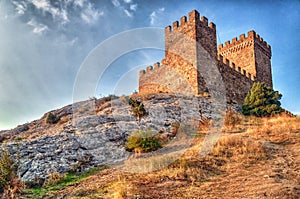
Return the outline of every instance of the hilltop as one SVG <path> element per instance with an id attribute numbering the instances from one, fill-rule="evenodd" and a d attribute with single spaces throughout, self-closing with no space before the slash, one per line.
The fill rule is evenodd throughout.
<path id="1" fill-rule="evenodd" d="M 141 129 L 154 129 L 155 133 L 169 135 L 175 124 L 180 124 L 179 130 L 175 138 L 170 138 L 170 145 L 166 145 L 167 153 L 157 153 L 159 159 L 150 157 L 147 165 L 142 165 L 148 168 L 158 164 L 164 165 L 142 173 L 139 167 L 148 154 L 137 154 L 126 151 L 124 146 L 129 135 L 139 127 L 131 112 L 131 108 L 128 104 L 128 97 L 116 97 L 112 96 L 99 99 L 93 99 L 67 106 L 50 112 L 60 120 L 56 124 L 47 123 L 48 112 L 38 120 L 1 133 L 1 145 L 6 147 L 15 155 L 19 152 L 21 158 L 20 173 L 22 180 L 27 181 L 27 188 L 22 193 L 22 198 L 297 198 L 300 193 L 300 154 L 300 120 L 296 117 L 279 116 L 272 118 L 261 118 L 245 117 L 239 114 L 238 106 L 232 105 L 225 119 L 216 143 L 208 153 L 201 156 L 199 152 L 203 149 L 204 140 L 208 137 L 214 123 L 218 122 L 222 113 L 216 114 L 224 106 L 208 98 L 195 98 L 182 95 L 156 94 L 158 95 L 135 96 L 143 102 L 149 114 L 142 119 Z M 174 159 L 164 164 L 166 154 L 180 154 Z M 187 124 L 189 120 L 196 121 L 197 128 Z"/>

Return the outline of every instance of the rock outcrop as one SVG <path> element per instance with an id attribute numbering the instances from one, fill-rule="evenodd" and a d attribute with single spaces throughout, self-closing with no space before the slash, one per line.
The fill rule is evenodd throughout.
<path id="1" fill-rule="evenodd" d="M 98 99 L 93 99 L 67 106 L 50 112 L 58 116 L 61 120 L 56 124 L 46 124 L 47 113 L 41 119 L 19 126 L 13 130 L 1 132 L 2 141 L 1 145 L 9 150 L 16 158 L 20 157 L 20 175 L 23 181 L 31 183 L 41 183 L 53 172 L 65 173 L 76 170 L 85 170 L 96 166 L 115 163 L 126 159 L 132 154 L 126 151 L 124 145 L 128 136 L 134 131 L 138 129 L 137 123 L 132 114 L 131 108 L 128 104 L 126 97 L 121 97 L 111 100 L 106 98 Z M 150 129 L 155 132 L 169 132 L 173 123 L 187 123 L 191 120 L 201 121 L 203 118 L 216 119 L 220 118 L 219 112 L 224 110 L 225 104 L 218 103 L 208 98 L 201 98 L 178 95 L 159 94 L 140 97 L 142 100 L 148 113 L 141 121 L 141 129 Z"/>

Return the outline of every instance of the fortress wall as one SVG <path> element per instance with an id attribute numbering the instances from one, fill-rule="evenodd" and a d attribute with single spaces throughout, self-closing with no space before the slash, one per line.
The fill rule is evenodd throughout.
<path id="1" fill-rule="evenodd" d="M 217 57 L 217 51 L 216 32 L 216 26 L 214 23 L 210 22 L 208 26 L 208 20 L 205 16 L 201 16 L 201 22 L 196 24 L 197 33 L 196 38 L 197 43 L 201 45 L 210 55 L 210 57 L 216 59 Z"/>
<path id="2" fill-rule="evenodd" d="M 272 80 L 271 63 L 270 58 L 271 60 L 271 52 L 270 50 L 268 51 L 265 50 L 265 46 L 259 45 L 262 43 L 260 42 L 255 41 L 258 44 L 256 44 L 254 49 L 256 64 L 257 72 L 257 81 L 266 83 L 266 85 L 272 88 L 273 86 Z"/>
<path id="3" fill-rule="evenodd" d="M 148 66 L 146 70 L 141 70 L 139 74 L 139 93 L 141 94 L 164 93 L 178 93 L 190 95 L 194 94 L 194 88 L 184 76 L 173 68 L 169 66 L 165 65 L 161 65 L 160 63 L 155 63 L 154 66 Z"/>
<path id="4" fill-rule="evenodd" d="M 147 70 L 141 70 L 139 73 L 139 93 L 144 94 L 161 93 L 159 92 L 168 93 L 170 92 L 166 86 L 162 86 L 164 85 L 166 81 L 165 79 L 160 77 L 161 66 L 162 68 L 163 66 L 158 62 L 153 65 L 155 66 L 149 66 L 145 69 Z M 157 79 L 161 78 L 161 85 L 155 83 Z"/>
<path id="5" fill-rule="evenodd" d="M 201 45 L 211 56 L 211 57 L 215 58 L 217 53 L 216 48 L 216 26 L 212 22 L 208 24 L 208 19 L 204 16 L 200 17 L 200 13 L 195 10 L 190 12 L 188 18 L 185 16 L 181 17 L 180 21 L 175 21 L 172 26 L 167 26 L 165 29 L 165 58 L 162 63 L 162 64 L 170 67 L 180 74 L 189 84 L 192 88 L 194 94 L 202 93 L 206 90 L 204 80 L 198 72 L 197 65 L 197 45 Z M 178 90 L 177 92 L 182 93 L 182 90 Z"/>
<path id="6" fill-rule="evenodd" d="M 266 83 L 268 86 L 272 87 L 272 83 L 271 62 L 270 63 L 271 55 L 271 48 L 269 44 L 263 40 L 263 38 L 258 35 L 255 31 L 251 30 L 248 33 L 246 38 L 245 34 L 240 35 L 239 39 L 233 38 L 231 42 L 227 40 L 224 45 L 220 44 L 218 47 L 218 54 L 226 58 L 235 63 L 253 75 L 257 77 L 257 81 Z"/>
<path id="7" fill-rule="evenodd" d="M 183 16 L 179 22 L 175 21 L 172 26 L 165 27 L 165 58 L 159 63 L 155 63 L 154 66 L 150 66 L 140 72 L 139 79 L 139 93 L 143 94 L 156 93 L 175 93 L 197 95 L 204 94 L 208 91 L 203 78 L 199 71 L 206 72 L 201 68 L 196 68 L 202 66 L 206 63 L 199 63 L 210 56 L 213 60 L 217 62 L 218 68 L 224 82 L 226 91 L 226 95 L 229 101 L 234 101 L 241 105 L 244 99 L 251 87 L 254 81 L 265 82 L 268 86 L 272 86 L 272 79 L 270 57 L 271 59 L 271 47 L 257 34 L 253 31 L 249 31 L 246 38 L 245 34 L 240 35 L 239 39 L 233 37 L 232 42 L 228 41 L 223 44 L 219 45 L 218 50 L 216 43 L 216 26 L 212 23 L 208 24 L 207 18 L 203 16 L 200 19 L 200 14 L 195 10 L 189 13 L 189 18 Z"/>
<path id="8" fill-rule="evenodd" d="M 256 78 L 239 66 L 237 66 L 232 62 L 227 59 L 226 58 L 219 55 L 218 58 L 218 67 L 225 85 L 226 91 L 226 96 L 228 100 L 228 101 L 232 101 L 237 103 L 239 104 L 243 104 L 243 102 L 255 79 Z"/>
<path id="9" fill-rule="evenodd" d="M 145 70 L 141 70 L 139 76 L 139 93 L 142 94 L 165 93 L 173 93 L 190 94 L 194 94 L 193 88 L 185 78 L 179 73 L 174 70 L 174 68 L 168 66 L 162 65 L 159 63 L 155 63 L 154 66 L 148 66 Z M 240 66 L 236 66 L 234 63 L 223 57 L 219 55 L 218 58 L 218 67 L 225 85 L 226 91 L 226 96 L 229 101 L 237 102 L 238 104 L 242 104 L 244 99 L 251 87 L 255 79 L 255 76 L 253 76 L 245 70 L 243 70 Z M 200 81 L 198 86 L 205 88 L 205 84 L 204 86 Z"/>
<path id="10" fill-rule="evenodd" d="M 246 37 L 245 38 L 245 34 L 240 35 L 239 39 L 235 38 L 232 39 L 232 42 L 228 41 L 225 42 L 225 45 L 221 44 L 218 47 L 218 54 L 219 54 L 235 63 L 241 67 L 243 69 L 249 71 L 252 75 L 256 76 L 255 58 L 254 55 L 254 43 L 253 36 L 252 32 L 248 32 L 248 36 Z"/>

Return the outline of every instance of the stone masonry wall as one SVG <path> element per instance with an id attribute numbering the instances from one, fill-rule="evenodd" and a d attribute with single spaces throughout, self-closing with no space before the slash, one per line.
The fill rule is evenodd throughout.
<path id="1" fill-rule="evenodd" d="M 254 54 L 254 42 L 252 33 L 251 30 L 246 38 L 244 34 L 240 35 L 240 37 L 238 41 L 236 37 L 232 39 L 232 42 L 228 41 L 225 42 L 225 46 L 224 47 L 221 43 L 218 47 L 218 54 L 219 54 L 235 63 L 237 65 L 241 67 L 241 69 L 245 70 L 250 73 L 254 76 L 256 76 L 255 57 L 253 56 Z"/>
<path id="2" fill-rule="evenodd" d="M 184 78 L 186 79 L 193 91 L 193 93 L 198 93 L 198 87 L 197 65 L 196 61 L 197 59 L 196 48 L 196 38 L 197 32 L 196 25 L 199 21 L 199 13 L 195 12 L 190 12 L 188 21 L 186 16 L 184 16 L 180 19 L 180 23 L 177 21 L 173 22 L 173 27 L 169 26 L 165 28 L 165 58 L 162 62 L 162 64 L 167 66 L 171 68 Z"/>
<path id="3" fill-rule="evenodd" d="M 200 19 L 200 14 L 195 10 L 189 13 L 189 19 L 185 16 L 181 17 L 180 22 L 175 21 L 172 26 L 167 26 L 165 30 L 165 58 L 160 62 L 148 67 L 146 71 L 142 70 L 139 75 L 139 94 L 160 93 L 174 93 L 200 95 L 207 92 L 209 87 L 206 81 L 208 77 L 216 78 L 217 76 L 206 75 L 205 71 L 210 68 L 210 64 L 217 65 L 218 69 L 214 72 L 220 72 L 222 80 L 225 86 L 227 100 L 242 104 L 245 97 L 252 85 L 254 81 L 264 82 L 268 86 L 272 87 L 272 83 L 271 64 L 270 60 L 271 56 L 271 47 L 257 34 L 253 30 L 248 32 L 247 37 L 243 34 L 238 38 L 233 38 L 232 42 L 228 41 L 220 45 L 217 50 L 216 37 L 216 26 L 211 22 L 209 25 L 207 18 L 203 16 Z"/>
<path id="4" fill-rule="evenodd" d="M 224 57 L 220 56 L 218 56 L 218 67 L 224 83 L 225 84 L 226 94 L 227 99 L 230 103 L 232 101 L 236 103 L 241 104 L 243 103 L 244 99 L 251 87 L 254 81 L 253 80 L 253 76 L 240 68 L 236 67 L 235 64 Z"/>
<path id="5" fill-rule="evenodd" d="M 189 19 L 185 15 L 180 19 L 180 23 L 177 21 L 174 22 L 172 27 L 168 25 L 165 30 L 165 59 L 160 63 L 164 66 L 166 66 L 176 74 L 176 81 L 165 83 L 166 85 L 171 84 L 175 87 L 180 88 L 179 90 L 173 90 L 173 93 L 192 94 L 202 94 L 207 90 L 203 78 L 199 72 L 197 60 L 198 53 L 197 50 L 197 45 L 201 45 L 215 60 L 216 54 L 216 26 L 212 23 L 208 24 L 207 18 L 203 16 L 200 19 L 200 14 L 195 10 L 189 13 Z M 152 72 L 150 78 L 146 71 L 142 71 L 140 74 L 140 81 L 139 92 L 144 94 L 149 93 L 154 93 L 158 90 L 161 90 L 158 92 L 164 92 L 158 87 L 162 87 L 159 85 L 155 88 L 154 84 L 149 82 L 158 79 L 154 77 Z M 189 89 L 183 89 L 183 85 L 173 85 L 176 84 L 182 84 L 185 80 L 185 86 L 189 86 Z M 166 78 L 166 74 L 162 73 L 159 78 Z M 145 82 L 148 82 L 146 87 Z M 188 90 L 190 92 L 185 93 Z"/>
<path id="6" fill-rule="evenodd" d="M 272 87 L 273 87 L 272 79 L 271 64 L 270 60 L 271 58 L 271 48 L 266 42 L 262 40 L 262 38 L 257 35 L 259 37 L 256 37 L 255 41 L 254 52 L 255 50 L 256 69 L 257 73 L 256 78 L 257 81 L 261 82 L 265 82 L 267 86 Z"/>
<path id="7" fill-rule="evenodd" d="M 197 87 L 193 87 L 191 83 L 180 73 L 173 68 L 167 65 L 162 65 L 159 63 L 155 63 L 154 66 L 148 66 L 146 71 L 144 70 L 140 71 L 139 78 L 139 93 L 145 94 L 164 93 L 178 93 L 180 92 L 177 91 L 182 91 L 179 93 L 182 93 L 191 95 L 194 94 L 195 88 Z M 180 64 L 186 67 L 190 66 L 188 65 L 183 63 L 185 62 L 180 62 Z"/>
<path id="8" fill-rule="evenodd" d="M 233 38 L 231 42 L 226 40 L 225 45 L 221 44 L 218 47 L 218 54 L 228 59 L 233 62 L 237 65 L 241 67 L 241 70 L 247 70 L 245 71 L 255 77 L 256 81 L 263 82 L 268 86 L 272 87 L 272 83 L 271 64 L 270 60 L 271 58 L 271 47 L 254 31 L 252 30 L 248 32 L 247 38 L 244 34 L 240 35 L 239 40 L 237 38 Z"/>

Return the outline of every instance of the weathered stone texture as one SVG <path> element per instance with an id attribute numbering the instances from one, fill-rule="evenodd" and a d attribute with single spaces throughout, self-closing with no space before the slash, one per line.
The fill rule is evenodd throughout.
<path id="1" fill-rule="evenodd" d="M 160 65 L 152 70 L 152 67 L 148 67 L 149 70 L 140 72 L 140 77 L 139 92 L 144 94 L 159 93 L 177 93 L 179 89 L 183 93 L 188 94 L 192 94 L 196 92 L 197 86 L 195 86 L 197 83 L 197 70 L 183 60 L 182 60 L 178 66 L 190 67 L 190 70 L 181 71 L 179 67 L 171 67 L 168 65 Z M 184 76 L 189 77 L 184 79 Z M 184 71 L 186 73 L 180 73 Z"/>
<path id="2" fill-rule="evenodd" d="M 224 48 L 222 43 L 220 46 L 219 44 L 218 53 L 229 60 L 231 60 L 237 67 L 241 67 L 241 70 L 245 70 L 250 73 L 254 76 L 256 76 L 255 62 L 254 51 L 254 41 L 248 36 L 245 40 L 245 36 L 243 33 L 238 41 L 237 38 L 232 39 L 232 43 L 229 42 L 231 41 L 227 41 L 226 40 Z"/>
<path id="3" fill-rule="evenodd" d="M 262 43 L 260 40 L 256 39 L 255 41 L 255 45 L 256 44 L 254 48 L 255 54 L 257 76 L 256 81 L 263 82 L 264 82 L 270 87 L 274 86 L 273 85 L 272 81 L 271 62 L 270 63 L 271 55 L 271 47 L 264 42 Z"/>
<path id="4" fill-rule="evenodd" d="M 98 107 L 101 112 L 95 113 L 89 112 L 88 116 L 83 113 L 79 113 L 75 115 L 71 111 L 73 106 L 67 106 L 53 112 L 58 115 L 61 112 L 74 119 L 58 125 L 44 125 L 45 117 L 27 124 L 31 128 L 27 128 L 16 134 L 14 133 L 20 130 L 20 127 L 8 131 L 2 132 L 7 138 L 4 142 L 0 143 L 0 148 L 6 148 L 16 158 L 20 154 L 20 176 L 24 182 L 33 183 L 41 183 L 48 178 L 51 172 L 67 173 L 76 170 L 86 170 L 101 165 L 110 165 L 127 159 L 133 154 L 125 150 L 124 146 L 128 136 L 138 129 L 147 130 L 151 130 L 155 133 L 162 132 L 169 133 L 173 123 L 185 124 L 192 119 L 201 120 L 199 110 L 201 110 L 201 117 L 216 120 L 220 117 L 218 111 L 222 105 L 216 103 L 206 98 L 200 97 L 190 97 L 183 95 L 159 94 L 144 96 L 143 102 L 148 113 L 141 121 L 140 129 L 135 119 L 132 115 L 131 108 L 127 101 L 120 98 L 106 102 Z M 89 101 L 79 102 L 75 105 L 79 107 L 84 107 L 91 104 L 90 100 Z M 180 150 L 174 147 L 170 150 Z"/>
<path id="5" fill-rule="evenodd" d="M 226 91 L 226 96 L 228 100 L 229 101 L 233 100 L 239 104 L 242 104 L 245 97 L 250 89 L 252 85 L 253 81 L 245 75 L 241 73 L 237 70 L 232 70 L 229 65 L 227 65 L 221 62 L 218 62 L 218 67 L 221 73 L 222 78 L 225 85 Z"/>
<path id="6" fill-rule="evenodd" d="M 249 31 L 247 37 L 245 37 L 245 34 L 240 35 L 239 41 L 237 38 L 233 38 L 231 43 L 230 41 L 225 42 L 225 46 L 222 44 L 219 45 L 218 50 L 218 54 L 222 56 L 235 63 L 235 65 L 241 67 L 241 70 L 246 70 L 246 72 L 251 74 L 257 81 L 266 83 L 268 86 L 272 87 L 271 62 L 270 64 L 271 54 L 271 49 L 269 45 L 256 33 L 252 30 L 253 31 Z"/>
<path id="7" fill-rule="evenodd" d="M 220 45 L 217 50 L 216 35 L 216 26 L 211 22 L 208 26 L 208 21 L 206 17 L 202 16 L 195 10 L 189 13 L 189 19 L 185 16 L 180 19 L 180 23 L 176 20 L 172 26 L 167 26 L 165 30 L 165 58 L 161 63 L 164 70 L 148 68 L 147 71 L 141 71 L 139 78 L 139 93 L 143 94 L 164 92 L 171 93 L 177 93 L 198 95 L 208 92 L 207 78 L 219 78 L 218 74 L 214 77 L 204 72 L 209 68 L 208 64 L 216 65 L 219 71 L 214 72 L 220 73 L 225 86 L 226 96 L 230 101 L 242 102 L 254 81 L 264 82 L 268 86 L 272 87 L 271 60 L 271 47 L 257 34 L 253 31 L 249 31 L 247 37 L 243 33 L 239 39 L 233 37 L 232 42 L 228 41 Z"/>

